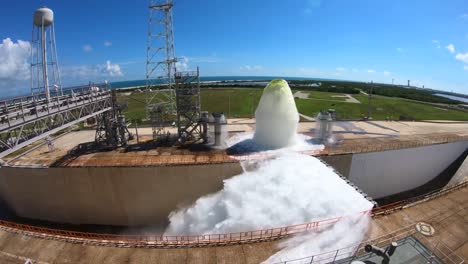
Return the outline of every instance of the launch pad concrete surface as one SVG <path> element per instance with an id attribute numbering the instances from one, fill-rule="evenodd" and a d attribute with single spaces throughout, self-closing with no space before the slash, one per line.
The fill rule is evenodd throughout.
<path id="1" fill-rule="evenodd" d="M 33 238 L 0 230 L 0 263 L 24 263 L 29 258 L 35 263 L 75 264 L 80 263 L 131 263 L 145 264 L 163 263 L 168 264 L 175 263 L 205 264 L 216 263 L 232 263 L 241 264 L 260 263 L 278 251 L 278 241 L 215 247 L 168 249 L 120 248 L 76 244 L 59 241 Z M 419 222 L 424 222 L 434 226 L 435 232 L 432 237 L 427 237 L 430 243 L 443 242 L 459 256 L 466 260 L 468 256 L 468 206 L 468 187 L 464 187 L 432 200 L 421 203 L 387 215 L 375 218 L 371 222 L 371 228 L 367 235 L 370 240 Z M 425 244 L 428 249 L 433 246 Z"/>
<path id="2" fill-rule="evenodd" d="M 0 263 L 23 263 L 29 258 L 35 263 L 251 263 L 259 263 L 278 251 L 278 241 L 218 247 L 166 249 L 122 248 L 76 244 L 60 241 L 35 238 L 0 230 Z M 32 149 L 24 155 L 10 161 L 10 166 L 29 167 L 48 167 L 54 164 L 64 169 L 68 167 L 157 166 L 164 166 L 192 164 L 228 163 L 233 166 L 239 161 L 220 150 L 203 151 L 174 148 L 163 148 L 126 152 L 119 150 L 83 154 L 58 164 L 56 163 L 78 144 L 94 141 L 94 131 L 86 130 L 66 134 L 56 139 L 54 144 L 55 150 L 50 153 L 47 145 Z M 458 141 L 466 141 L 468 137 L 468 123 L 392 122 L 379 121 L 369 122 L 336 122 L 334 129 L 336 139 L 340 141 L 338 145 L 326 148 L 315 155 L 334 155 L 378 151 Z M 435 235 L 429 238 L 430 242 L 442 241 L 463 258 L 468 259 L 468 206 L 468 187 L 464 187 L 446 195 L 372 220 L 368 238 L 376 238 L 421 221 L 431 224 L 436 230 Z M 253 132 L 255 127 L 254 120 L 238 119 L 229 121 L 229 131 L 231 135 L 241 132 Z M 299 133 L 313 136 L 315 123 L 304 122 L 299 125 Z M 150 140 L 152 131 L 148 128 L 138 128 L 140 140 Z M 226 170 L 212 171 L 217 174 Z M 197 193 L 194 198 L 201 196 Z"/>
<path id="3" fill-rule="evenodd" d="M 129 151 L 125 152 L 121 149 L 103 152 L 85 153 L 71 159 L 62 159 L 68 152 L 81 143 L 94 141 L 94 130 L 83 130 L 69 133 L 54 139 L 54 150 L 50 152 L 47 145 L 45 144 L 22 155 L 17 158 L 13 155 L 6 159 L 10 166 L 29 166 L 48 167 L 52 165 L 62 167 L 88 167 L 111 166 L 166 166 L 176 164 L 206 164 L 232 162 L 238 162 L 221 150 L 193 150 L 168 147 L 161 147 L 152 149 Z M 351 153 L 355 153 L 412 147 L 430 144 L 446 143 L 448 141 L 468 140 L 468 123 L 446 122 L 437 123 L 429 122 L 364 121 L 340 121 L 334 123 L 334 137 L 338 143 L 331 147 L 327 147 L 324 151 L 315 153 L 315 155 L 331 155 Z M 255 119 L 230 119 L 227 128 L 230 136 L 244 132 L 253 133 L 255 126 Z M 316 122 L 302 122 L 297 132 L 314 137 Z M 140 142 L 149 141 L 152 137 L 152 128 L 138 128 Z M 365 146 L 372 146 L 375 148 L 362 148 Z M 137 143 L 134 139 L 132 143 Z"/>

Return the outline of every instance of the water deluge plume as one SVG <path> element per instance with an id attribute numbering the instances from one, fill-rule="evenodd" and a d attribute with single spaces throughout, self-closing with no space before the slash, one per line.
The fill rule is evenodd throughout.
<path id="1" fill-rule="evenodd" d="M 265 89 L 256 112 L 256 130 L 251 143 L 253 147 L 268 146 L 270 159 L 252 161 L 243 163 L 244 172 L 224 181 L 224 188 L 219 192 L 199 198 L 192 206 L 172 212 L 169 216 L 170 225 L 166 230 L 165 234 L 202 234 L 246 231 L 298 224 L 348 215 L 363 215 L 358 212 L 369 210 L 373 205 L 336 174 L 333 169 L 327 166 L 317 158 L 296 153 L 292 147 L 301 140 L 297 135 L 298 112 L 290 88 L 284 80 L 274 80 Z M 306 254 L 318 253 L 359 242 L 367 226 L 366 217 L 358 217 L 339 222 L 317 233 L 310 233 L 292 238 L 282 243 L 282 249 L 266 262 L 302 257 Z M 299 145 L 307 145 L 303 138 Z"/>
<path id="2" fill-rule="evenodd" d="M 281 148 L 289 146 L 294 143 L 295 137 L 297 133 L 297 128 L 299 119 L 299 115 L 295 103 L 294 98 L 288 83 L 284 80 L 273 80 L 268 84 L 264 90 L 255 113 L 256 123 L 256 128 L 254 137 L 254 141 L 258 144 L 271 148 Z"/>

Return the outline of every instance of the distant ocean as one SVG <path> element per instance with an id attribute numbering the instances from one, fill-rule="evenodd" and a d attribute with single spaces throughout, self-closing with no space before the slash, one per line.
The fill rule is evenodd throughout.
<path id="1" fill-rule="evenodd" d="M 330 79 L 312 78 L 292 77 L 270 76 L 218 76 L 214 77 L 200 77 L 200 82 L 227 81 L 258 81 L 267 80 L 267 81 L 275 79 L 280 78 L 291 80 L 303 80 L 326 81 L 339 81 L 341 80 Z M 131 81 L 111 82 L 110 84 L 113 89 L 116 89 L 129 87 L 142 86 L 146 85 L 146 80 L 133 80 Z"/>
<path id="2" fill-rule="evenodd" d="M 467 103 L 468 103 L 468 98 L 461 97 L 449 95 L 443 94 L 433 94 L 435 95 L 451 99 L 461 101 Z"/>
<path id="3" fill-rule="evenodd" d="M 262 80 L 268 81 L 274 79 L 281 78 L 291 80 L 303 80 L 326 81 L 345 81 L 343 80 L 326 79 L 316 78 L 287 77 L 275 76 L 217 76 L 215 77 L 202 77 L 200 78 L 202 82 L 219 81 L 264 81 Z M 139 86 L 146 86 L 146 80 L 132 80 L 130 81 L 110 82 L 111 88 L 114 89 Z M 2 94 L 0 91 L 0 100 L 20 96 L 25 96 L 30 95 L 28 87 L 23 89 L 19 89 L 9 93 L 10 94 Z M 246 85 L 251 83 L 246 82 L 236 83 Z M 74 85 L 73 87 L 78 86 L 84 85 L 88 85 L 88 83 L 84 83 L 80 85 Z M 71 87 L 72 86 L 63 86 L 64 89 Z"/>

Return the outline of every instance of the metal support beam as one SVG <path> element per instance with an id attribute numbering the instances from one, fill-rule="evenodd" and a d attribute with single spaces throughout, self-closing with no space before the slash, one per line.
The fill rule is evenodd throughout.
<path id="1" fill-rule="evenodd" d="M 0 158 L 5 156 L 21 148 L 84 120 L 112 109 L 112 102 L 110 90 L 99 90 L 98 85 L 90 86 L 86 87 L 72 88 L 64 91 L 64 95 L 52 97 L 48 100 L 45 98 L 41 100 L 37 100 L 37 95 L 8 99 L 0 102 L 5 108 L 0 113 Z"/>
<path id="2" fill-rule="evenodd" d="M 177 117 L 178 133 L 178 137 L 179 143 L 185 144 L 188 143 L 195 143 L 206 138 L 204 127 L 201 121 L 201 112 L 200 89 L 200 77 L 199 70 L 197 67 L 197 71 L 177 72 L 175 76 L 176 86 Z"/>

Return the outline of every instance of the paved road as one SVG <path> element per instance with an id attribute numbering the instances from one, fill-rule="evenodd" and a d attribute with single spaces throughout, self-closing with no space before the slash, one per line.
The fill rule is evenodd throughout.
<path id="1" fill-rule="evenodd" d="M 299 113 L 300 116 L 309 121 L 315 121 L 315 118 L 309 116 Z"/>
<path id="2" fill-rule="evenodd" d="M 343 98 L 344 97 L 346 98 L 345 101 L 337 100 L 319 99 L 313 98 L 309 98 L 309 94 L 311 93 L 300 91 L 298 91 L 294 93 L 294 97 L 302 99 L 313 100 L 325 101 L 336 102 L 340 102 L 355 103 L 360 104 L 361 102 L 349 94 L 337 95 L 331 97 L 339 97 Z"/>

